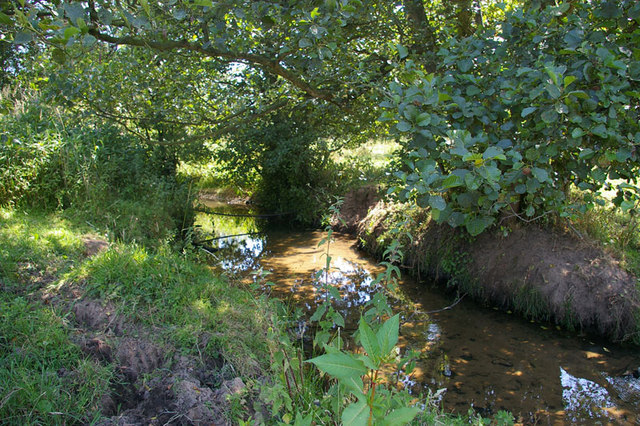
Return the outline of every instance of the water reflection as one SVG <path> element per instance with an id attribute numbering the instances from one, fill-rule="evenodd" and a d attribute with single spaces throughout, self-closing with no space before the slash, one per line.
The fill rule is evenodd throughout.
<path id="1" fill-rule="evenodd" d="M 582 419 L 591 418 L 609 417 L 606 408 L 611 408 L 615 406 L 606 388 L 592 381 L 586 379 L 573 376 L 561 367 L 560 370 L 560 380 L 563 388 L 562 395 L 567 419 L 573 422 L 577 422 Z"/>

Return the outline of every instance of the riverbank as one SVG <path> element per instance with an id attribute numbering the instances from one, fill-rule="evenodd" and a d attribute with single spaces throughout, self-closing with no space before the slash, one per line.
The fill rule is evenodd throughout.
<path id="1" fill-rule="evenodd" d="M 375 188 L 369 187 L 356 190 L 346 196 L 341 211 L 345 225 L 335 224 L 345 231 L 355 234 L 366 251 L 380 256 L 396 236 L 404 243 L 404 266 L 417 278 L 429 276 L 484 304 L 515 312 L 531 320 L 554 323 L 566 329 L 596 334 L 612 340 L 640 344 L 640 300 L 636 277 L 623 269 L 618 261 L 595 243 L 553 229 L 514 224 L 506 235 L 498 231 L 489 232 L 473 239 L 445 225 L 439 225 L 430 220 L 428 211 L 415 207 L 382 201 L 376 194 Z M 397 234 L 400 224 L 406 222 L 407 226 L 401 233 Z"/>

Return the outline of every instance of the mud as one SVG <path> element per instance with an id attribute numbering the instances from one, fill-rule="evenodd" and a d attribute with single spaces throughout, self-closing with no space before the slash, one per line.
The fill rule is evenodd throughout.
<path id="1" fill-rule="evenodd" d="M 405 250 L 405 264 L 419 279 L 421 274 L 445 281 L 484 303 L 507 310 L 512 309 L 530 319 L 551 321 L 562 325 L 609 338 L 615 341 L 638 340 L 640 331 L 636 320 L 640 307 L 640 298 L 636 286 L 637 279 L 622 268 L 618 262 L 596 244 L 559 231 L 532 226 L 515 226 L 506 237 L 497 232 L 487 232 L 472 240 L 450 227 L 429 222 L 426 213 L 419 213 L 413 229 L 412 242 Z M 366 196 L 360 188 L 355 196 L 346 196 L 341 212 L 349 226 L 343 227 L 344 231 L 352 230 L 355 223 L 356 234 L 368 251 L 378 254 L 385 249 L 382 238 L 396 223 L 395 215 L 403 208 L 374 199 L 374 195 Z M 370 194 L 376 194 L 376 188 L 369 188 Z"/>

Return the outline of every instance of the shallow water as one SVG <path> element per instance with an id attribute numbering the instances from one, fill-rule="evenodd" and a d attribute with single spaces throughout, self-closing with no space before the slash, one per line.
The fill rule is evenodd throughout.
<path id="1" fill-rule="evenodd" d="M 555 329 L 548 325 L 532 324 L 508 313 L 482 308 L 469 300 L 463 300 L 450 309 L 435 313 L 425 314 L 452 305 L 457 298 L 445 294 L 441 288 L 404 278 L 400 283 L 400 295 L 392 302 L 394 310 L 401 313 L 400 348 L 420 351 L 421 356 L 413 375 L 402 380 L 415 391 L 447 389 L 441 401 L 445 411 L 466 413 L 470 407 L 484 415 L 492 415 L 501 410 L 509 410 L 522 422 L 529 424 L 640 424 L 640 381 L 631 375 L 640 365 L 638 352 Z M 273 283 L 272 295 L 288 300 L 310 313 L 325 296 L 319 289 L 319 280 L 328 280 L 340 290 L 343 299 L 334 303 L 346 319 L 346 329 L 355 328 L 363 305 L 380 289 L 372 280 L 383 269 L 356 248 L 356 240 L 349 236 L 335 234 L 330 246 L 331 270 L 328 276 L 317 273 L 325 266 L 326 244 L 318 247 L 318 242 L 327 235 L 319 231 L 296 232 L 271 230 L 264 233 L 217 240 L 211 243 L 216 248 L 229 248 L 215 253 L 226 273 L 245 274 L 261 268 L 272 273 L 266 278 Z M 261 224 L 252 219 L 220 217 L 201 214 L 197 219 L 205 231 L 214 231 L 219 236 L 261 231 Z M 217 210 L 247 212 L 246 208 L 209 204 Z"/>

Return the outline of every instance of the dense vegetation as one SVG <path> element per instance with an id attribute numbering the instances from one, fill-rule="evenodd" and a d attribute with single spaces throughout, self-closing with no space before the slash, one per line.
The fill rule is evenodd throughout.
<path id="1" fill-rule="evenodd" d="M 20 372 L 35 368 L 19 362 L 14 354 L 23 350 L 53 360 L 43 373 L 54 382 L 36 384 L 39 378 L 25 377 L 23 384 L 8 384 L 9 393 L 0 395 L 0 412 L 19 420 L 31 415 L 65 411 L 77 422 L 89 421 L 101 393 L 113 379 L 113 370 L 84 360 L 76 348 L 55 352 L 24 336 L 51 334 L 55 346 L 72 347 L 62 313 L 45 309 L 37 296 L 50 284 L 83 283 L 83 294 L 126 306 L 160 307 L 152 322 L 167 327 L 179 350 L 193 351 L 192 334 L 227 333 L 228 329 L 205 330 L 203 317 L 218 319 L 208 302 L 247 303 L 248 294 L 217 294 L 225 286 L 198 266 L 189 244 L 193 234 L 193 202 L 204 181 L 194 182 L 194 172 L 212 165 L 217 184 L 245 189 L 266 211 L 294 213 L 297 223 L 315 223 L 334 195 L 373 177 L 401 199 L 429 209 L 432 218 L 475 236 L 513 222 L 560 222 L 597 234 L 590 224 L 605 216 L 615 227 L 597 236 L 637 254 L 637 220 L 640 198 L 637 182 L 640 138 L 640 4 L 634 1 L 509 1 L 505 2 L 418 0 L 388 1 L 346 0 L 252 1 L 20 1 L 0 1 L 0 204 L 3 208 L 1 314 L 3 339 L 0 343 L 2 362 Z M 337 407 L 326 404 L 334 419 L 351 419 L 353 424 L 405 422 L 417 415 L 406 395 L 376 393 L 376 386 L 352 379 L 376 372 L 391 356 L 397 326 L 381 311 L 376 324 L 361 323 L 359 339 L 370 358 L 356 358 L 341 351 L 339 343 L 313 362 L 336 379 Z M 339 161 L 347 148 L 355 152 L 373 139 L 399 142 L 392 169 L 377 173 L 362 155 Z M 294 410 L 291 391 L 269 396 L 282 421 L 308 425 L 322 410 L 314 408 L 314 392 L 299 397 L 306 410 Z M 55 409 L 42 398 L 32 406 L 26 403 L 43 386 L 72 386 L 79 397 Z M 92 260 L 82 259 L 80 235 L 91 231 L 121 245 Z M 61 241 L 50 231 L 26 231 L 62 217 L 74 225 L 70 241 Z M 248 350 L 242 341 L 238 350 L 222 354 L 237 367 Z M 59 384 L 51 368 L 77 371 L 70 383 Z M 89 392 L 79 378 L 90 373 L 100 382 Z M 357 367 L 350 374 L 327 366 L 327 360 Z M 223 338 L 211 350 L 222 351 L 235 340 Z M 255 351 L 266 357 L 273 348 L 263 341 Z M 150 321 L 147 316 L 125 311 L 132 321 Z M 631 269 L 640 269 L 638 255 L 628 255 Z M 32 280 L 55 266 L 48 281 Z M 196 300 L 204 304 L 195 317 L 190 307 Z M 24 210 L 43 217 L 33 225 Z M 185 278 L 196 286 L 183 295 Z M 260 327 L 276 322 L 267 313 Z M 157 281 L 158 269 L 171 279 Z"/>

